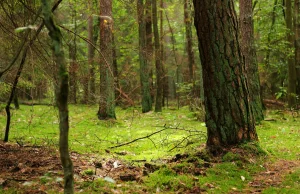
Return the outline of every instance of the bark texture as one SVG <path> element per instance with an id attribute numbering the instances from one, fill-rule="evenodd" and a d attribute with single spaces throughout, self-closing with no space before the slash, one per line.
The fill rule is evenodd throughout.
<path id="1" fill-rule="evenodd" d="M 112 11 L 112 0 L 100 0 L 100 19 L 101 17 L 100 24 L 100 49 L 103 54 L 101 58 L 100 67 L 100 102 L 98 114 L 98 118 L 102 120 L 103 119 L 116 119 L 115 110 L 115 93 L 114 84 L 113 61 L 113 51 L 112 30 L 113 26 Z"/>
<path id="2" fill-rule="evenodd" d="M 260 81 L 258 71 L 258 67 L 257 60 L 256 51 L 254 43 L 254 30 L 253 19 L 252 4 L 252 0 L 240 0 L 240 21 L 241 43 L 241 48 L 246 69 L 246 73 L 248 77 L 250 102 L 256 122 L 260 122 L 264 119 L 262 102 L 260 94 Z"/>
<path id="3" fill-rule="evenodd" d="M 143 0 L 138 0 L 137 3 L 137 10 L 139 26 L 139 52 L 140 72 L 141 89 L 142 95 L 142 112 L 144 113 L 148 112 L 153 109 L 152 108 L 152 100 L 150 92 L 150 82 L 149 78 L 150 68 L 148 64 L 147 55 L 147 51 L 150 50 L 150 45 L 146 44 L 147 42 L 145 41 L 149 41 L 146 37 L 146 15 L 143 13 L 145 12 Z"/>
<path id="4" fill-rule="evenodd" d="M 292 57 L 288 57 L 288 105 L 291 109 L 296 103 L 296 79 L 297 81 L 296 74 L 296 70 L 294 60 Z M 288 28 L 287 35 L 287 40 L 289 43 L 289 47 L 292 48 L 293 48 L 294 44 L 294 37 L 292 33 L 293 31 L 292 12 L 292 1 L 290 0 L 286 0 L 286 19 L 285 17 L 286 22 L 287 30 Z"/>
<path id="5" fill-rule="evenodd" d="M 208 133 L 207 146 L 211 148 L 215 147 L 235 145 L 242 143 L 246 141 L 257 140 L 257 136 L 254 123 L 253 115 L 249 101 L 248 87 L 247 80 L 245 76 L 245 65 L 242 59 L 238 38 L 238 24 L 233 2 L 232 0 L 204 0 L 202 1 L 194 0 L 195 14 L 195 25 L 197 32 L 199 43 L 200 58 L 202 63 L 205 101 L 206 115 L 206 124 Z"/>
<path id="6" fill-rule="evenodd" d="M 297 76 L 296 74 L 297 80 L 297 85 L 296 92 L 299 97 L 300 95 L 300 14 L 300 0 L 295 0 L 294 11 L 295 9 L 294 14 L 295 34 L 295 65 Z"/>
<path id="7" fill-rule="evenodd" d="M 94 17 L 92 14 L 94 13 L 93 4 L 92 0 L 89 0 L 89 9 L 91 13 L 91 14 L 88 19 L 88 27 L 87 25 L 88 33 L 88 39 L 89 41 L 87 46 L 88 50 L 88 55 L 89 71 L 89 75 L 86 82 L 87 84 L 85 90 L 85 100 L 87 103 L 90 99 L 91 102 L 95 102 L 96 89 L 95 84 L 95 61 L 94 56 L 95 58 L 95 49 L 99 35 L 99 29 L 100 21 L 98 17 Z"/>
<path id="8" fill-rule="evenodd" d="M 157 88 L 156 93 L 155 112 L 161 112 L 162 110 L 163 90 L 163 67 L 161 62 L 160 42 L 158 28 L 157 9 L 157 0 L 152 0 L 152 16 L 153 26 L 154 36 L 155 52 L 155 56 L 156 76 L 156 84 Z"/>
<path id="9" fill-rule="evenodd" d="M 186 49 L 188 57 L 189 78 L 189 82 L 194 83 L 194 78 L 195 60 L 194 53 L 192 47 L 193 49 L 192 32 L 192 23 L 191 4 L 191 0 L 185 0 L 184 7 L 184 18 L 186 34 L 186 41 L 187 41 L 186 45 Z"/>
<path id="10" fill-rule="evenodd" d="M 49 31 L 49 35 L 52 40 L 52 48 L 54 56 L 54 60 L 57 66 L 59 66 L 59 85 L 56 91 L 56 100 L 57 106 L 59 110 L 59 130 L 60 128 L 59 145 L 60 157 L 62 164 L 64 172 L 64 193 L 69 194 L 75 193 L 74 192 L 73 165 L 69 154 L 68 137 L 69 137 L 68 104 L 69 85 L 68 83 L 69 79 L 68 75 L 66 62 L 62 46 L 62 35 L 59 28 L 55 25 L 53 19 L 48 0 L 41 0 L 43 8 L 43 12 L 44 20 L 46 26 Z"/>

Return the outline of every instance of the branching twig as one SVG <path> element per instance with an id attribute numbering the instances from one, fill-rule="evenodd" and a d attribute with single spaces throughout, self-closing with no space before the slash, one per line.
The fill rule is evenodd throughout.
<path id="1" fill-rule="evenodd" d="M 120 144 L 115 146 L 109 147 L 111 149 L 121 147 L 127 145 L 128 145 L 139 140 L 145 139 L 150 137 L 167 129 L 168 129 L 166 126 L 165 128 L 152 133 L 146 136 L 135 139 L 129 142 Z"/>

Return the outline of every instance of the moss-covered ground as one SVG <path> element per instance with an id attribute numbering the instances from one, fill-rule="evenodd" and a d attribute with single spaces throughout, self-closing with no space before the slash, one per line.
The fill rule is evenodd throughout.
<path id="1" fill-rule="evenodd" d="M 75 168 L 76 192 L 87 193 L 249 193 L 253 192 L 264 193 L 299 193 L 300 187 L 300 116 L 297 112 L 281 111 L 267 111 L 266 120 L 257 125 L 257 131 L 259 138 L 259 143 L 248 143 L 225 150 L 219 157 L 212 156 L 205 150 L 206 130 L 204 123 L 196 120 L 194 113 L 190 112 L 188 107 L 183 107 L 178 110 L 170 109 L 164 109 L 162 113 L 150 112 L 142 115 L 140 108 L 116 109 L 117 121 L 109 120 L 101 121 L 96 118 L 98 106 L 70 105 L 70 146 Z M 57 109 L 50 106 L 26 106 L 22 105 L 20 110 L 12 110 L 12 117 L 9 144 L 0 143 L 0 154 L 17 154 L 17 150 L 25 149 L 19 156 L 27 157 L 25 152 L 29 148 L 34 150 L 43 148 L 52 150 L 57 157 L 58 125 Z M 62 192 L 61 174 L 58 157 L 51 158 L 51 162 L 40 162 L 44 166 L 52 164 L 53 168 L 43 168 L 41 173 L 33 173 L 35 165 L 30 162 L 43 153 L 40 149 L 36 156 L 27 154 L 31 159 L 22 161 L 15 158 L 16 162 L 5 166 L 8 170 L 0 174 L 0 193 L 23 193 L 37 191 L 52 193 Z M 2 109 L 0 113 L 0 136 L 4 137 L 6 117 L 5 111 Z M 1 165 L 7 160 L 1 158 Z M 13 172 L 19 176 L 12 176 Z M 16 150 L 11 153 L 7 150 Z M 42 158 L 47 161 L 47 156 Z M 31 172 L 33 178 L 29 178 Z"/>

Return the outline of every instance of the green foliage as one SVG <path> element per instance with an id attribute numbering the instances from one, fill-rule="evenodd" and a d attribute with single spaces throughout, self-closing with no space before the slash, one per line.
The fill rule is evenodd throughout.
<path id="1" fill-rule="evenodd" d="M 3 100 L 5 99 L 2 99 L 2 97 L 8 94 L 9 94 L 9 93 L 11 89 L 10 85 L 4 82 L 0 81 L 0 97 L 1 95 L 0 99 Z"/>
<path id="2" fill-rule="evenodd" d="M 275 92 L 276 98 L 276 99 L 280 99 L 285 100 L 287 96 L 287 88 L 285 87 L 279 87 L 279 90 L 276 94 Z"/>
<path id="3" fill-rule="evenodd" d="M 84 173 L 82 174 L 87 175 L 93 175 L 94 174 L 94 170 L 92 169 L 88 169 L 82 172 Z"/>

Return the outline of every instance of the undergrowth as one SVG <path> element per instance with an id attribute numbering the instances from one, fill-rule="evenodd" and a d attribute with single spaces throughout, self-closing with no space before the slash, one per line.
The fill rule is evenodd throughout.
<path id="1" fill-rule="evenodd" d="M 261 172 L 270 171 L 265 164 L 280 161 L 299 161 L 300 155 L 300 118 L 289 112 L 271 111 L 267 113 L 267 119 L 256 126 L 259 139 L 259 143 L 248 143 L 226 150 L 218 157 L 214 157 L 203 148 L 206 138 L 205 123 L 197 121 L 196 117 L 191 114 L 188 107 L 184 107 L 178 110 L 164 109 L 162 113 L 153 112 L 142 114 L 138 108 L 129 108 L 125 110 L 117 108 L 117 120 L 99 121 L 96 115 L 98 106 L 70 105 L 70 147 L 72 151 L 77 153 L 91 155 L 95 158 L 116 158 L 139 166 L 144 169 L 143 164 L 134 161 L 142 161 L 151 163 L 156 166 L 137 181 L 110 183 L 102 178 L 78 183 L 76 189 L 82 193 L 110 193 L 114 191 L 125 193 L 196 193 L 204 192 L 209 193 L 246 193 L 254 190 L 249 186 Z M 12 110 L 12 117 L 10 137 L 10 142 L 15 142 L 21 146 L 28 145 L 40 145 L 58 148 L 58 118 L 57 111 L 54 107 L 44 106 L 21 106 L 21 110 Z M 297 168 L 282 176 L 282 184 L 273 186 L 265 186 L 260 192 L 267 193 L 298 193 L 300 186 L 300 172 Z M 0 134 L 3 138 L 6 119 L 5 112 L 1 109 L 0 126 L 1 130 Z M 93 170 L 81 172 L 88 176 L 93 176 Z M 44 177 L 40 180 L 41 184 L 46 184 L 49 179 Z M 127 145 L 116 147 L 116 146 L 133 141 L 139 139 Z"/>

